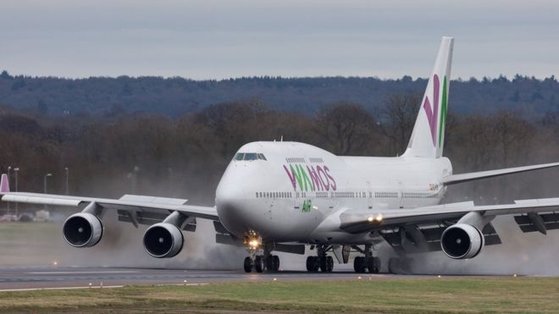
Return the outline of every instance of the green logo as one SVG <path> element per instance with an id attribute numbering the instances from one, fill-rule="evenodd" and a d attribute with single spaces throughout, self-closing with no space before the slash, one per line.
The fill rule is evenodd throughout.
<path id="1" fill-rule="evenodd" d="M 312 203 L 311 200 L 304 200 L 302 207 L 302 212 L 306 213 L 310 212 L 312 207 Z"/>

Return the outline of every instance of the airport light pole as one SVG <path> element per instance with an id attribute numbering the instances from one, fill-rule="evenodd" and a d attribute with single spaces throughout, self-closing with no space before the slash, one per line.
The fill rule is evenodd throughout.
<path id="1" fill-rule="evenodd" d="M 52 176 L 52 173 L 47 173 L 46 175 L 45 173 L 44 180 L 44 192 L 46 195 L 47 191 L 47 178 Z"/>
<path id="2" fill-rule="evenodd" d="M 15 192 L 18 192 L 18 173 L 20 169 L 21 168 L 17 167 L 13 169 L 15 174 Z M 16 202 L 15 205 L 15 214 L 17 217 L 18 213 L 18 202 Z"/>
<path id="3" fill-rule="evenodd" d="M 69 195 L 69 168 L 67 167 L 65 167 L 65 194 L 68 195 Z"/>
<path id="4" fill-rule="evenodd" d="M 48 173 L 44 175 L 44 192 L 46 195 L 47 191 L 47 178 L 52 176 L 52 173 Z M 45 203 L 44 207 L 45 211 L 47 209 L 47 205 Z"/>

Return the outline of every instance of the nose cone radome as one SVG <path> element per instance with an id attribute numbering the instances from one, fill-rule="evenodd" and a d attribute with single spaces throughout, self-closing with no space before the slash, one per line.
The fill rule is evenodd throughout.
<path id="1" fill-rule="evenodd" d="M 245 170 L 235 165 L 230 165 L 224 174 L 220 182 L 216 191 L 216 205 L 219 218 L 225 228 L 237 236 L 241 236 L 247 231 L 246 223 L 250 216 L 250 208 L 247 207 L 250 202 L 249 194 L 251 190 L 250 185 L 251 181 L 246 178 Z"/>

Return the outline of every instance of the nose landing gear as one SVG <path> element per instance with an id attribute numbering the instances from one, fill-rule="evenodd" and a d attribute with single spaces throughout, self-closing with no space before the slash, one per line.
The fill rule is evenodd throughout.
<path id="1" fill-rule="evenodd" d="M 265 271 L 276 272 L 280 269 L 280 260 L 278 256 L 271 254 L 272 250 L 270 245 L 262 245 L 262 239 L 256 232 L 252 231 L 247 234 L 244 240 L 244 243 L 250 255 L 245 258 L 243 267 L 245 272 L 249 273 L 254 270 L 258 273 L 261 273 Z"/>
<path id="2" fill-rule="evenodd" d="M 261 273 L 265 271 L 275 272 L 279 271 L 280 264 L 280 260 L 278 256 L 269 254 L 266 257 L 265 253 L 264 255 L 255 255 L 249 256 L 244 259 L 244 271 L 248 273 L 252 272 L 254 269 L 257 273 Z"/>

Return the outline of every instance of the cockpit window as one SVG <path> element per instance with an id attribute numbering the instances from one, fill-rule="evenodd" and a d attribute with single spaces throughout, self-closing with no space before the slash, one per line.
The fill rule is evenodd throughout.
<path id="1" fill-rule="evenodd" d="M 234 160 L 239 160 L 237 161 L 242 160 L 243 160 L 244 156 L 244 153 L 237 153 L 234 158 Z"/>
<path id="2" fill-rule="evenodd" d="M 256 160 L 257 158 L 257 154 L 255 153 L 245 153 L 244 158 L 243 160 L 252 161 L 252 160 Z"/>
<path id="3" fill-rule="evenodd" d="M 243 160 L 247 161 L 262 160 L 267 160 L 264 155 L 265 154 L 259 153 L 238 153 L 234 156 L 234 160 L 239 161 Z"/>

